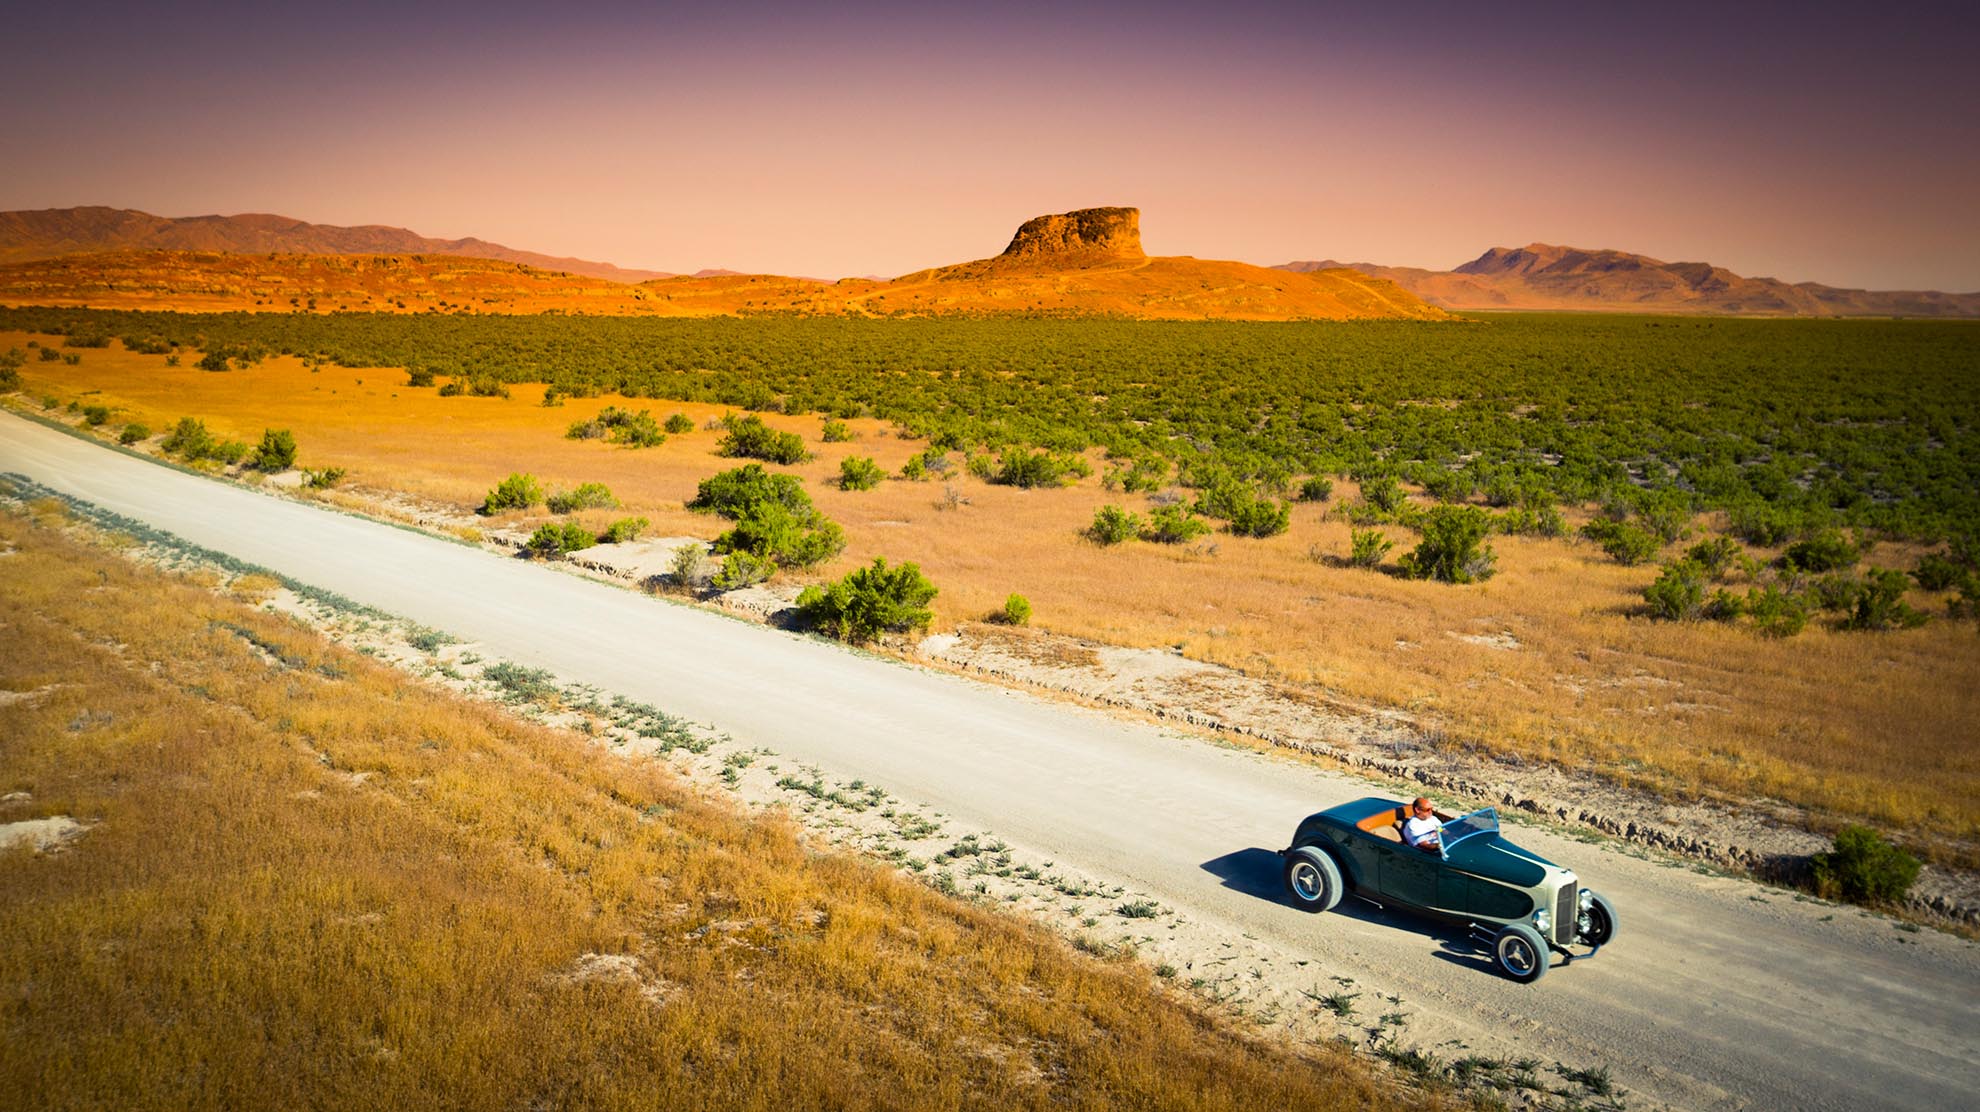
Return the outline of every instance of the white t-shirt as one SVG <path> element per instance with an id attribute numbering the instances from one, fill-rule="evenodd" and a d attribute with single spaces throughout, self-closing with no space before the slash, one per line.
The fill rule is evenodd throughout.
<path id="1" fill-rule="evenodd" d="M 1436 836 L 1440 832 L 1441 824 L 1434 816 L 1420 817 L 1413 815 L 1403 822 L 1402 835 L 1404 842 L 1411 846 L 1419 846 L 1428 838 Z"/>

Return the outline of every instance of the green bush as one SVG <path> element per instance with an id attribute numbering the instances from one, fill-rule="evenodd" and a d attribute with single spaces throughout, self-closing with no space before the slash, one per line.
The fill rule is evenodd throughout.
<path id="1" fill-rule="evenodd" d="M 778 431 L 770 428 L 759 416 L 748 415 L 726 420 L 728 432 L 718 445 L 718 454 L 734 458 L 754 458 L 787 465 L 802 462 L 809 457 L 799 434 Z"/>
<path id="2" fill-rule="evenodd" d="M 1738 543 L 1729 537 L 1719 536 L 1700 541 L 1686 550 L 1685 559 L 1697 565 L 1715 581 L 1722 580 L 1744 555 Z"/>
<path id="3" fill-rule="evenodd" d="M 691 590 L 700 586 L 706 574 L 706 561 L 707 551 L 701 543 L 691 541 L 675 549 L 671 559 L 667 578 L 676 589 Z"/>
<path id="4" fill-rule="evenodd" d="M 1847 900 L 1852 902 L 1891 904 L 1902 900 L 1916 880 L 1921 868 L 1919 860 L 1903 849 L 1890 843 L 1868 827 L 1850 824 L 1837 833 L 1831 852 L 1814 855 L 1811 865 L 1816 891 L 1826 898 Z"/>
<path id="5" fill-rule="evenodd" d="M 849 442 L 854 438 L 848 426 L 844 421 L 833 419 L 824 422 L 821 432 L 821 437 L 824 442 L 829 443 Z"/>
<path id="6" fill-rule="evenodd" d="M 809 586 L 797 598 L 798 617 L 806 624 L 846 642 L 865 643 L 886 633 L 928 628 L 933 616 L 927 605 L 939 593 L 912 561 L 890 569 L 885 560 L 877 557 L 870 567 L 856 569 L 829 587 Z"/>
<path id="7" fill-rule="evenodd" d="M 546 500 L 547 507 L 552 513 L 567 514 L 592 509 L 609 509 L 619 507 L 620 503 L 605 484 L 594 482 L 581 483 L 574 490 L 553 492 Z"/>
<path id="8" fill-rule="evenodd" d="M 745 552 L 785 567 L 810 567 L 838 555 L 845 547 L 843 528 L 813 509 L 795 511 L 780 502 L 761 502 L 750 505 L 736 518 L 734 527 L 717 538 L 713 546 L 718 553 Z"/>
<path id="9" fill-rule="evenodd" d="M 1372 568 L 1378 566 L 1394 545 L 1381 531 L 1372 529 L 1351 529 L 1348 564 L 1355 567 Z"/>
<path id="10" fill-rule="evenodd" d="M 692 431 L 694 427 L 694 421 L 681 412 L 675 412 L 668 417 L 664 423 L 664 431 L 670 434 L 682 434 Z"/>
<path id="11" fill-rule="evenodd" d="M 1832 573 L 1818 577 L 1803 590 L 1804 596 L 1816 609 L 1835 612 L 1853 610 L 1858 595 L 1864 589 L 1864 580 L 1852 571 Z"/>
<path id="12" fill-rule="evenodd" d="M 1608 555 L 1624 566 L 1637 566 L 1653 558 L 1663 545 L 1656 534 L 1630 522 L 1599 518 L 1583 526 L 1582 533 L 1598 543 Z"/>
<path id="13" fill-rule="evenodd" d="M 1228 524 L 1229 531 L 1234 535 L 1261 538 L 1274 536 L 1288 531 L 1290 520 L 1290 507 L 1287 503 L 1266 499 L 1255 499 L 1236 506 L 1231 514 Z"/>
<path id="14" fill-rule="evenodd" d="M 45 347 L 40 347 L 38 354 L 38 359 L 42 362 L 56 362 L 61 360 L 61 353 L 56 349 Z"/>
<path id="15" fill-rule="evenodd" d="M 1406 493 L 1393 475 L 1383 473 L 1364 479 L 1361 484 L 1361 492 L 1363 500 L 1382 514 L 1394 514 L 1406 505 Z"/>
<path id="16" fill-rule="evenodd" d="M 345 469 L 340 467 L 328 467 L 318 470 L 304 469 L 302 473 L 303 486 L 310 489 L 327 489 L 335 485 L 345 477 L 346 473 Z"/>
<path id="17" fill-rule="evenodd" d="M 595 545 L 593 533 L 574 522 L 547 523 L 539 527 L 528 540 L 526 548 L 530 554 L 545 558 L 555 558 Z"/>
<path id="18" fill-rule="evenodd" d="M 1299 500 L 1305 502 L 1324 502 L 1331 498 L 1334 486 L 1333 479 L 1323 476 L 1312 476 L 1302 482 L 1299 493 Z"/>
<path id="19" fill-rule="evenodd" d="M 1808 572 L 1821 573 L 1851 568 L 1857 563 L 1860 553 L 1859 546 L 1836 529 L 1826 529 L 1809 538 L 1790 545 L 1783 555 L 1783 563 Z"/>
<path id="20" fill-rule="evenodd" d="M 1014 486 L 1023 489 L 1063 485 L 1077 476 L 1077 469 L 1067 460 L 1045 451 L 1029 452 L 1018 449 L 1004 452 L 998 467 L 990 481 L 997 484 Z"/>
<path id="21" fill-rule="evenodd" d="M 435 386 L 435 374 L 431 369 L 420 367 L 409 368 L 407 387 L 412 388 L 429 388 Z"/>
<path id="22" fill-rule="evenodd" d="M 795 512 L 807 513 L 813 510 L 813 504 L 799 478 L 790 475 L 769 473 L 759 464 L 752 464 L 722 472 L 700 482 L 695 498 L 685 505 L 689 510 L 716 514 L 734 520 L 753 506 L 762 503 L 777 503 Z"/>
<path id="23" fill-rule="evenodd" d="M 102 426 L 110 420 L 111 412 L 109 407 L 101 405 L 89 405 L 84 407 L 82 411 L 85 425 L 93 428 Z"/>
<path id="24" fill-rule="evenodd" d="M 1399 566 L 1410 578 L 1427 578 L 1449 583 L 1463 584 L 1488 579 L 1495 573 L 1496 555 L 1485 539 L 1491 529 L 1491 516 L 1480 508 L 1469 506 L 1439 506 L 1431 509 L 1421 520 L 1422 538 L 1415 549 L 1400 559 Z"/>
<path id="25" fill-rule="evenodd" d="M 877 486 L 886 477 L 886 473 L 871 458 L 861 457 L 850 457 L 842 460 L 840 467 L 840 487 L 845 490 L 870 490 Z"/>
<path id="26" fill-rule="evenodd" d="M 1000 624 L 1015 626 L 1028 625 L 1033 613 L 1032 605 L 1022 594 L 1012 593 L 1007 598 L 1001 609 L 991 616 L 991 620 Z"/>
<path id="27" fill-rule="evenodd" d="M 1103 546 L 1115 545 L 1136 537 L 1142 528 L 1139 516 L 1117 505 L 1107 504 L 1097 509 L 1092 522 L 1083 534 L 1091 540 Z"/>
<path id="28" fill-rule="evenodd" d="M 1207 523 L 1196 517 L 1188 507 L 1179 503 L 1169 503 L 1158 506 L 1151 511 L 1141 532 L 1142 539 L 1157 543 L 1172 544 L 1186 543 L 1209 532 L 1211 527 Z"/>
<path id="29" fill-rule="evenodd" d="M 1712 621 L 1727 622 L 1734 621 L 1744 613 L 1746 608 L 1744 601 L 1723 587 L 1714 591 L 1701 607 L 1701 616 Z"/>
<path id="30" fill-rule="evenodd" d="M 1970 574 L 1969 569 L 1947 555 L 1938 553 L 1929 553 L 1920 558 L 1911 574 L 1921 588 L 1928 591 L 1942 591 L 1954 589 Z"/>
<path id="31" fill-rule="evenodd" d="M 643 516 L 625 518 L 612 522 L 600 537 L 601 543 L 618 544 L 629 543 L 636 540 L 650 525 L 649 520 Z"/>
<path id="32" fill-rule="evenodd" d="M 148 426 L 141 423 L 131 422 L 124 426 L 119 435 L 119 443 L 125 445 L 134 444 L 150 437 L 151 431 Z"/>
<path id="33" fill-rule="evenodd" d="M 1702 567 L 1687 559 L 1665 567 L 1657 579 L 1643 593 L 1654 617 L 1666 620 L 1681 621 L 1694 620 L 1702 614 L 1706 596 L 1706 573 Z"/>
<path id="34" fill-rule="evenodd" d="M 1927 616 L 1911 607 L 1903 599 L 1911 582 L 1901 570 L 1877 569 L 1869 572 L 1854 594 L 1851 611 L 1843 624 L 1845 629 L 1879 631 L 1900 628 L 1913 628 L 1925 624 Z"/>
<path id="35" fill-rule="evenodd" d="M 545 501 L 543 489 L 535 477 L 527 473 L 512 473 L 488 493 L 478 512 L 485 516 L 516 510 L 528 509 Z"/>
<path id="36" fill-rule="evenodd" d="M 1642 525 L 1666 544 L 1674 543 L 1688 534 L 1693 512 L 1690 496 L 1683 491 L 1673 488 L 1663 488 L 1638 495 L 1637 514 Z"/>
<path id="37" fill-rule="evenodd" d="M 231 367 L 228 356 L 223 350 L 213 350 L 205 353 L 195 366 L 199 369 L 214 373 L 230 371 Z"/>
<path id="38" fill-rule="evenodd" d="M 576 420 L 569 426 L 565 435 L 567 439 L 582 440 L 603 439 L 608 433 L 608 427 L 597 417 Z"/>
<path id="39" fill-rule="evenodd" d="M 776 566 L 771 560 L 746 551 L 729 552 L 712 577 L 709 585 L 719 591 L 732 591 L 755 585 L 766 581 L 774 574 Z"/>
<path id="40" fill-rule="evenodd" d="M 258 470 L 271 473 L 289 470 L 296 464 L 297 445 L 293 434 L 288 430 L 266 429 L 259 445 L 254 452 L 253 467 Z"/>
<path id="41" fill-rule="evenodd" d="M 1753 620 L 1756 631 L 1765 636 L 1773 638 L 1784 638 L 1796 635 L 1805 627 L 1808 617 L 1808 606 L 1804 600 L 1774 585 L 1763 588 L 1753 588 L 1748 591 L 1744 609 Z"/>
<path id="42" fill-rule="evenodd" d="M 206 458 L 215 450 L 217 443 L 202 421 L 191 417 L 184 417 L 178 422 L 161 443 L 161 450 L 190 461 Z"/>

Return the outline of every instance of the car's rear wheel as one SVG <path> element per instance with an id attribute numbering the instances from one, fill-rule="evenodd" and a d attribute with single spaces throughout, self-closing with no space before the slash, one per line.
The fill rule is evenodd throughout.
<path id="1" fill-rule="evenodd" d="M 1501 929 L 1494 938 L 1493 955 L 1496 964 L 1505 975 L 1519 983 L 1532 983 L 1545 974 L 1550 964 L 1550 954 L 1544 941 L 1534 928 L 1522 923 L 1513 923 Z"/>
<path id="2" fill-rule="evenodd" d="M 1339 868 L 1329 855 L 1312 847 L 1288 851 L 1285 856 L 1284 877 L 1286 888 L 1295 907 L 1311 912 L 1329 911 L 1340 903 L 1344 887 Z"/>
<path id="3" fill-rule="evenodd" d="M 1580 915 L 1577 924 L 1577 937 L 1581 943 L 1594 947 L 1600 947 L 1611 941 L 1615 936 L 1617 921 L 1613 907 L 1601 894 L 1591 893 L 1591 906 Z"/>

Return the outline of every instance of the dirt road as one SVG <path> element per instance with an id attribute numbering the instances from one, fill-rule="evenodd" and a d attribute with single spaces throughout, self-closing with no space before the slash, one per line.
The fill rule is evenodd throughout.
<path id="1" fill-rule="evenodd" d="M 1196 918 L 1221 920 L 1285 951 L 1352 972 L 1360 989 L 1400 994 L 1423 1012 L 1410 1037 L 1426 1045 L 1457 1038 L 1478 1053 L 1519 1053 L 1581 1066 L 1604 1064 L 1640 1098 L 1695 1108 L 1945 1108 L 1970 1106 L 1980 1088 L 1980 945 L 1668 866 L 1531 829 L 1515 835 L 1607 894 L 1619 910 L 1620 940 L 1595 960 L 1557 969 L 1531 988 L 1500 979 L 1459 933 L 1358 905 L 1324 916 L 1305 916 L 1280 902 L 1275 855 L 1302 814 L 1374 790 L 1364 783 L 1280 759 L 1214 745 L 658 600 L 487 552 L 180 473 L 0 414 L 0 468 L 312 584 L 485 644 L 490 653 L 557 672 L 700 721 L 841 774 L 856 775 L 1094 873 L 1113 876 Z"/>

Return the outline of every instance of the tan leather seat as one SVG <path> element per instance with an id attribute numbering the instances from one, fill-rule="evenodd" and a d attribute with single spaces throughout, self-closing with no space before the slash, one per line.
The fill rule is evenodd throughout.
<path id="1" fill-rule="evenodd" d="M 1409 815 L 1406 807 L 1400 807 L 1390 811 L 1379 811 L 1356 823 L 1359 829 L 1385 839 L 1398 842 L 1402 841 L 1400 827 Z"/>

